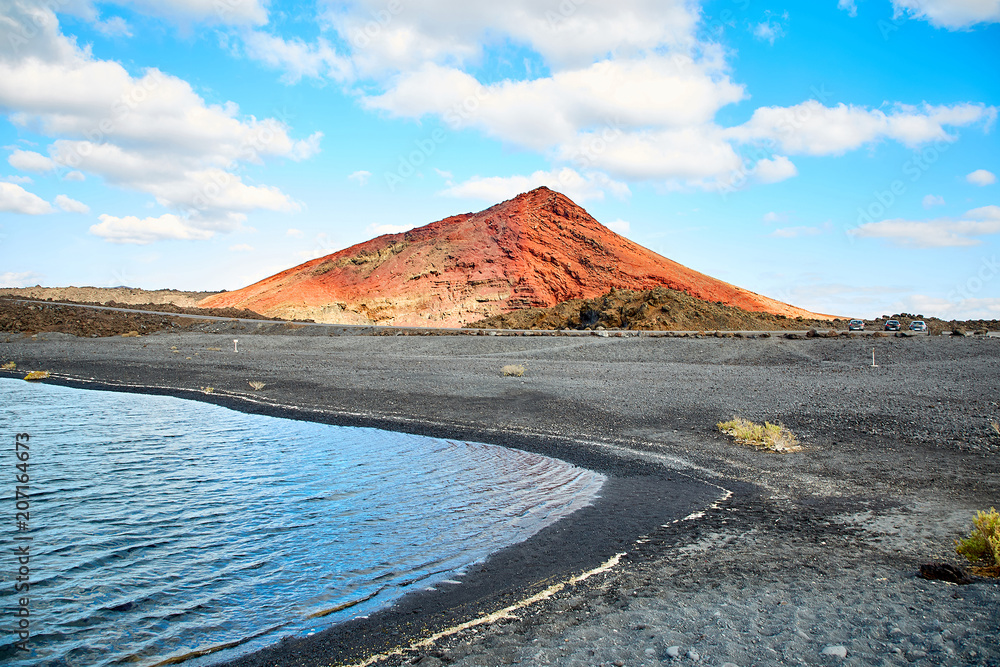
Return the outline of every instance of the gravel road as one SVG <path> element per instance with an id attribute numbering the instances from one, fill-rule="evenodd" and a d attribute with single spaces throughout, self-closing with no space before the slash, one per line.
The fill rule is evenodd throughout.
<path id="1" fill-rule="evenodd" d="M 210 330 L 113 339 L 79 339 L 59 334 L 0 337 L 0 362 L 15 361 L 20 370 L 49 370 L 56 381 L 171 393 L 248 410 L 504 444 L 560 456 L 610 475 L 607 497 L 585 517 L 570 517 L 539 542 L 493 559 L 457 593 L 439 592 L 310 639 L 286 642 L 235 664 L 315 665 L 353 662 L 394 647 L 402 650 L 384 664 L 502 665 L 1000 664 L 1000 586 L 995 579 L 959 586 L 916 577 L 921 562 L 959 562 L 951 542 L 968 532 L 974 511 L 1000 505 L 1000 439 L 989 423 L 1000 418 L 1000 339 L 940 337 L 808 340 L 330 336 L 311 330 L 233 323 Z M 798 435 L 804 451 L 782 456 L 740 448 L 716 432 L 714 423 L 735 416 L 782 422 Z M 503 619 L 456 632 L 427 645 L 414 646 L 421 637 L 507 606 L 560 581 L 564 585 Z M 626 553 L 615 566 L 568 585 L 567 576 L 597 567 L 612 553 Z M 529 547 L 550 556 L 526 577 L 517 573 Z M 500 367 L 516 362 L 527 368 L 524 378 L 501 377 Z M 259 393 L 249 389 L 250 380 L 266 383 Z"/>

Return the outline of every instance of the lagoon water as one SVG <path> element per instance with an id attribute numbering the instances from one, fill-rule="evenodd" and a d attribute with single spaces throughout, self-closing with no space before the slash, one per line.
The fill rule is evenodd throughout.
<path id="1" fill-rule="evenodd" d="M 29 653 L 13 649 L 20 593 L 13 592 L 18 561 L 9 545 L 0 554 L 1 663 L 7 665 L 152 665 L 187 655 L 186 665 L 206 664 L 277 641 L 286 634 L 304 634 L 382 607 L 409 591 L 461 579 L 461 570 L 502 547 L 519 542 L 594 500 L 604 482 L 603 476 L 550 458 L 501 447 L 251 415 L 195 401 L 158 396 L 73 389 L 0 378 L 0 436 L 4 440 L 0 472 L 4 545 L 30 544 Z M 30 516 L 24 531 L 16 526 L 14 437 L 18 433 L 29 433 Z M 230 645 L 228 649 L 201 657 L 192 654 Z"/>

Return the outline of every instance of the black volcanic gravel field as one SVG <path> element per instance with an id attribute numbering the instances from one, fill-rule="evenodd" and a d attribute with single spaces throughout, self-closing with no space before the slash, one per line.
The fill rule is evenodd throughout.
<path id="1" fill-rule="evenodd" d="M 550 454 L 610 475 L 602 500 L 520 545 L 499 553 L 454 588 L 406 598 L 394 608 L 305 639 L 288 641 L 234 662 L 239 665 L 318 665 L 352 663 L 397 648 L 383 664 L 519 665 L 1000 664 L 1000 581 L 983 579 L 961 586 L 918 578 L 919 564 L 936 561 L 960 564 L 952 541 L 968 532 L 974 511 L 1000 505 L 1000 438 L 989 423 L 1000 418 L 1000 338 L 744 339 L 328 336 L 324 330 L 227 323 L 132 338 L 79 339 L 64 334 L 0 335 L 0 362 L 16 361 L 17 371 L 50 370 L 54 382 L 173 394 L 256 412 L 503 444 Z M 798 435 L 804 451 L 783 456 L 733 446 L 713 426 L 735 415 L 784 423 Z M 418 646 L 421 638 L 520 602 L 555 584 L 558 590 L 499 619 Z M 575 584 L 566 580 L 605 563 L 623 553 L 615 565 Z M 525 377 L 501 377 L 504 364 L 524 364 Z M 250 390 L 250 380 L 267 383 L 261 391 Z"/>

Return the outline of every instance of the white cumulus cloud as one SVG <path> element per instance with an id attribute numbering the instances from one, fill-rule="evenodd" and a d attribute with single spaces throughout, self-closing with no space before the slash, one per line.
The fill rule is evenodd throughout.
<path id="1" fill-rule="evenodd" d="M 559 170 L 535 172 L 529 176 L 518 175 L 507 177 L 475 177 L 446 189 L 442 193 L 447 196 L 479 199 L 494 203 L 512 198 L 522 193 L 544 186 L 560 192 L 579 203 L 591 200 L 603 200 L 606 192 L 620 198 L 631 195 L 628 185 L 614 181 L 603 174 L 591 173 L 583 175 L 569 168 L 564 168 Z"/>
<path id="2" fill-rule="evenodd" d="M 141 13 L 174 21 L 182 24 L 201 23 L 212 25 L 253 26 L 263 25 L 268 22 L 267 0 L 112 0 L 118 4 L 128 6 Z"/>
<path id="3" fill-rule="evenodd" d="M 607 223 L 606 226 L 613 231 L 624 236 L 630 232 L 630 222 L 621 219 L 620 219 Z"/>
<path id="4" fill-rule="evenodd" d="M 412 11 L 406 3 L 381 0 L 321 0 L 324 21 L 353 49 L 355 63 L 366 75 L 410 70 L 415 63 L 432 62 L 474 63 L 488 46 L 508 41 L 526 45 L 557 69 L 586 66 L 612 52 L 626 57 L 664 47 L 678 49 L 693 46 L 700 13 L 699 4 L 685 0 L 620 0 L 616 3 L 572 1 L 541 6 L 536 0 L 509 0 L 503 3 L 469 2 L 461 0 L 438 0 L 422 3 L 418 11 Z"/>
<path id="5" fill-rule="evenodd" d="M 857 11 L 856 0 L 838 0 L 838 8 L 842 10 L 847 11 L 849 15 L 853 17 L 857 16 Z"/>
<path id="6" fill-rule="evenodd" d="M 933 26 L 956 30 L 967 29 L 978 24 L 1000 22 L 1000 0 L 891 0 L 896 16 L 908 16 L 930 22 Z"/>
<path id="7" fill-rule="evenodd" d="M 776 39 L 784 35 L 784 27 L 777 21 L 766 20 L 755 25 L 752 31 L 755 37 L 762 41 L 766 41 L 773 45 Z"/>
<path id="8" fill-rule="evenodd" d="M 797 175 L 791 159 L 797 155 L 837 155 L 888 140 L 916 148 L 931 141 L 955 141 L 955 128 L 992 123 L 997 110 L 980 103 L 916 107 L 889 103 L 878 109 L 810 100 L 793 106 L 759 108 L 747 124 L 725 128 L 717 121 L 720 109 L 747 100 L 745 87 L 731 78 L 730 54 L 718 43 L 705 37 L 703 7 L 692 0 L 620 0 L 614 3 L 571 1 L 548 5 L 531 0 L 511 0 L 502 4 L 444 0 L 422 3 L 418 12 L 399 0 L 319 0 L 321 36 L 308 42 L 259 31 L 245 33 L 243 50 L 248 56 L 284 72 L 284 80 L 328 79 L 345 85 L 364 107 L 396 117 L 419 120 L 429 117 L 454 130 L 473 130 L 511 146 L 543 154 L 555 171 L 564 166 L 580 171 L 600 171 L 615 179 L 659 181 L 670 189 L 720 189 L 728 183 L 773 183 Z M 478 71 L 493 49 L 516 45 L 526 53 L 506 76 L 483 78 Z M 773 42 L 784 34 L 789 15 L 765 11 L 760 20 L 745 23 L 758 39 Z M 769 145 L 778 153 L 744 164 L 745 145 Z M 856 0 L 838 0 L 839 8 L 855 15 Z"/>
<path id="9" fill-rule="evenodd" d="M 978 104 L 960 104 L 952 106 L 920 106 L 897 105 L 887 113 L 881 110 L 843 104 L 832 107 L 825 106 L 815 99 L 790 107 L 763 107 L 756 110 L 748 123 L 727 130 L 727 136 L 744 142 L 762 141 L 775 142 L 785 153 L 812 155 L 838 155 L 878 141 L 891 139 L 912 147 L 938 140 L 952 142 L 958 137 L 945 128 L 968 126 L 976 123 L 991 124 L 997 116 L 996 108 Z"/>
<path id="10" fill-rule="evenodd" d="M 27 191 L 19 185 L 8 182 L 0 182 L 0 211 L 30 215 L 39 215 L 53 212 L 52 206 L 43 199 L 34 194 Z"/>
<path id="11" fill-rule="evenodd" d="M 0 39 L 0 106 L 8 110 L 13 124 L 53 138 L 45 154 L 16 149 L 7 160 L 15 167 L 37 171 L 61 167 L 71 170 L 65 178 L 75 181 L 90 173 L 113 185 L 148 194 L 171 214 L 143 219 L 158 221 L 146 226 L 163 231 L 136 238 L 203 238 L 238 227 L 250 212 L 257 210 L 296 211 L 300 205 L 274 186 L 245 183 L 235 170 L 243 163 L 262 164 L 273 158 L 304 160 L 318 152 L 322 133 L 295 140 L 283 119 L 243 116 L 235 103 L 209 104 L 186 81 L 153 68 L 133 76 L 118 62 L 98 59 L 60 32 L 58 18 L 47 5 L 25 0 L 13 4 L 4 19 L 11 29 L 32 30 L 30 42 L 13 46 Z M 208 3 L 191 0 L 174 0 L 167 2 L 134 2 L 135 9 L 157 15 L 217 23 L 254 24 L 267 19 L 265 9 L 257 1 Z M 117 232 L 136 227 L 132 217 L 109 216 L 109 223 L 96 226 L 106 239 L 127 238 Z"/>
<path id="12" fill-rule="evenodd" d="M 248 56 L 263 63 L 272 68 L 283 71 L 282 80 L 290 84 L 296 83 L 303 78 L 320 79 L 329 79 L 343 82 L 352 77 L 352 66 L 349 58 L 337 53 L 327 40 L 320 38 L 316 44 L 308 44 L 299 38 L 286 40 L 281 37 L 258 31 L 252 31 L 245 36 L 244 43 Z"/>
<path id="13" fill-rule="evenodd" d="M 40 284 L 42 275 L 31 271 L 26 272 L 0 272 L 0 287 L 11 288 L 21 288 Z"/>
<path id="14" fill-rule="evenodd" d="M 967 211 L 961 218 L 944 217 L 926 221 L 914 221 L 898 218 L 863 224 L 847 233 L 860 238 L 879 238 L 884 239 L 897 246 L 926 248 L 943 247 L 957 247 L 981 245 L 983 241 L 978 237 L 1000 234 L 1000 206 L 991 205 Z"/>
<path id="15" fill-rule="evenodd" d="M 415 227 L 415 225 L 405 225 L 377 224 L 373 223 L 368 226 L 366 230 L 368 234 L 374 237 L 383 235 L 403 233 Z"/>
<path id="16" fill-rule="evenodd" d="M 349 180 L 356 182 L 360 186 L 366 186 L 372 176 L 371 172 L 361 170 L 352 173 L 348 177 Z"/>
<path id="17" fill-rule="evenodd" d="M 105 214 L 98 217 L 101 222 L 90 227 L 89 232 L 113 243 L 143 245 L 163 240 L 204 240 L 212 237 L 215 232 L 202 229 L 182 218 L 172 214 L 167 214 L 157 217 L 148 217 L 141 219 L 135 216 L 118 217 Z"/>
<path id="18" fill-rule="evenodd" d="M 997 179 L 995 175 L 991 172 L 983 169 L 979 169 L 970 173 L 966 176 L 966 180 L 970 183 L 979 186 L 987 186 L 995 183 Z"/>
<path id="19" fill-rule="evenodd" d="M 776 183 L 796 176 L 798 172 L 794 164 L 785 156 L 776 156 L 773 158 L 763 158 L 756 163 L 755 177 L 759 182 L 766 183 Z"/>
<path id="20" fill-rule="evenodd" d="M 482 85 L 475 77 L 456 68 L 429 64 L 399 77 L 388 92 L 364 99 L 368 107 L 389 112 L 396 116 L 418 118 L 427 115 L 438 115 L 452 129 L 479 128 L 489 135 L 527 148 L 542 149 L 578 141 L 582 134 L 596 131 L 604 134 L 648 127 L 690 127 L 710 122 L 720 108 L 745 98 L 744 88 L 730 81 L 720 60 L 696 61 L 686 56 L 650 56 L 645 58 L 605 60 L 583 68 L 557 72 L 548 77 L 521 81 L 508 80 L 487 86 Z"/>
<path id="21" fill-rule="evenodd" d="M 58 166 L 56 162 L 50 158 L 36 152 L 17 149 L 12 152 L 8 159 L 8 163 L 16 169 L 38 173 L 42 173 L 50 171 L 54 169 Z"/>
<path id="22" fill-rule="evenodd" d="M 929 194 L 922 199 L 922 205 L 924 209 L 929 209 L 935 206 L 940 206 L 945 205 L 946 202 L 942 196 Z"/>
<path id="23" fill-rule="evenodd" d="M 561 159 L 578 166 L 601 169 L 617 177 L 638 180 L 658 179 L 701 184 L 741 169 L 743 163 L 733 146 L 723 138 L 720 128 L 710 124 L 678 129 L 658 130 L 640 130 L 618 134 L 604 131 L 583 132 L 572 142 L 560 147 L 558 154 Z"/>
<path id="24" fill-rule="evenodd" d="M 119 16 L 114 16 L 104 20 L 95 21 L 93 25 L 96 30 L 107 37 L 132 37 L 131 29 L 125 20 Z"/>
<path id="25" fill-rule="evenodd" d="M 57 206 L 65 212 L 86 214 L 90 212 L 90 208 L 85 204 L 62 194 L 61 194 L 56 197 L 55 202 Z"/>

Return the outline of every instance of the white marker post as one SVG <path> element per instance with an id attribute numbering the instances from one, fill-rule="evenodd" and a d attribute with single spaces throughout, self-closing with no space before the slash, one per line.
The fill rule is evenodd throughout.
<path id="1" fill-rule="evenodd" d="M 238 353 L 238 339 L 235 339 L 233 340 L 234 344 L 234 352 Z"/>
<path id="2" fill-rule="evenodd" d="M 872 354 L 872 362 L 871 366 L 874 368 L 878 366 L 877 365 L 875 362 L 875 350 L 873 347 Z"/>

